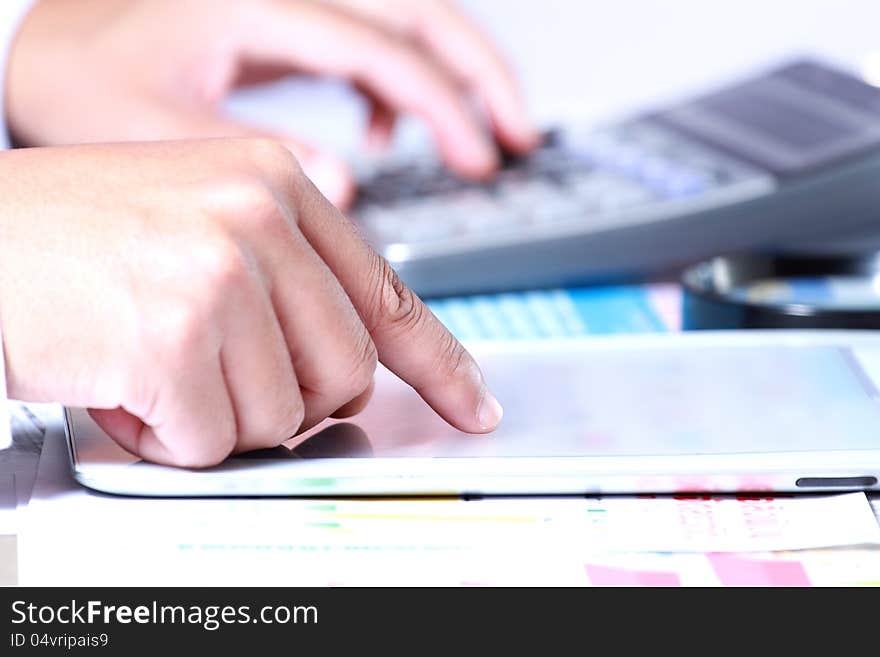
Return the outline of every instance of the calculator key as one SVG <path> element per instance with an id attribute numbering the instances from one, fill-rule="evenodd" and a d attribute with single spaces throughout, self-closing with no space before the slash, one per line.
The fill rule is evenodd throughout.
<path id="1" fill-rule="evenodd" d="M 671 179 L 680 173 L 679 169 L 672 163 L 667 160 L 652 156 L 647 156 L 641 162 L 638 173 L 640 179 L 650 186 L 657 187 L 665 187 Z"/>
<path id="2" fill-rule="evenodd" d="M 528 215 L 531 223 L 540 225 L 565 222 L 580 218 L 585 214 L 585 206 L 575 198 L 567 195 L 559 194 L 553 197 L 549 197 L 532 207 Z"/>
<path id="3" fill-rule="evenodd" d="M 389 237 L 399 234 L 403 226 L 404 221 L 400 214 L 396 211 L 387 209 L 380 206 L 373 206 L 362 211 L 359 216 L 362 223 L 372 231 L 384 237 Z"/>
<path id="4" fill-rule="evenodd" d="M 666 181 L 665 190 L 670 197 L 686 197 L 701 193 L 709 187 L 710 179 L 706 174 L 684 171 L 671 177 Z"/>
<path id="5" fill-rule="evenodd" d="M 599 202 L 599 206 L 603 211 L 616 212 L 655 200 L 656 196 L 649 188 L 637 185 L 620 185 L 618 186 L 610 187 L 603 192 Z"/>
<path id="6" fill-rule="evenodd" d="M 527 209 L 532 205 L 540 202 L 559 193 L 559 189 L 547 182 L 539 179 L 521 179 L 501 183 L 496 189 L 496 197 L 503 206 L 511 210 Z"/>
<path id="7" fill-rule="evenodd" d="M 456 222 L 462 233 L 467 234 L 483 233 L 495 230 L 506 230 L 516 225 L 521 219 L 521 213 L 519 209 L 511 209 L 502 205 L 488 195 L 476 192 L 462 192 L 449 199 L 445 207 Z"/>
<path id="8" fill-rule="evenodd" d="M 442 203 L 431 203 L 429 204 L 414 204 L 397 208 L 397 211 L 402 219 L 399 231 L 393 240 L 413 243 L 439 240 L 455 236 L 461 230 L 456 216 Z"/>

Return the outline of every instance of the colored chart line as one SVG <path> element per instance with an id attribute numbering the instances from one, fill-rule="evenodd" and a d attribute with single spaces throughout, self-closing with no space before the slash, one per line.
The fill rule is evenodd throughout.
<path id="1" fill-rule="evenodd" d="M 420 521 L 482 522 L 525 523 L 539 523 L 542 519 L 535 517 L 501 516 L 478 516 L 456 515 L 435 515 L 392 513 L 360 513 L 344 512 L 332 514 L 334 518 L 345 519 L 354 519 Z"/>

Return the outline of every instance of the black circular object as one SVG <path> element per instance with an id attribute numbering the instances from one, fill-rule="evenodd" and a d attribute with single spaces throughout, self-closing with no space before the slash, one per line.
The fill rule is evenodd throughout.
<path id="1" fill-rule="evenodd" d="M 763 255 L 722 256 L 697 264 L 683 273 L 683 326 L 684 330 L 703 329 L 764 329 L 773 328 L 796 329 L 880 329 L 880 252 L 861 255 Z"/>

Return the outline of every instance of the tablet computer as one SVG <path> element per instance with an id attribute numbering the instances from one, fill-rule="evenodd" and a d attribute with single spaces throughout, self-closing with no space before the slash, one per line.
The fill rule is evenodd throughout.
<path id="1" fill-rule="evenodd" d="M 278 448 L 236 456 L 215 467 L 202 470 L 179 469 L 142 462 L 118 446 L 81 409 L 66 409 L 68 446 L 75 479 L 87 487 L 114 494 L 149 496 L 356 496 L 421 495 L 458 496 L 578 494 L 809 492 L 880 489 L 880 334 L 866 331 L 724 331 L 644 336 L 618 336 L 565 340 L 470 344 L 506 414 L 493 435 L 469 435 L 449 427 L 408 387 L 385 370 L 378 371 L 374 397 L 365 411 L 350 420 L 326 424 Z"/>

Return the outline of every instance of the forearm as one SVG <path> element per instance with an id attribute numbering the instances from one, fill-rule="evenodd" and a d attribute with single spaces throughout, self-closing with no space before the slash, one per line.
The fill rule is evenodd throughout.
<path id="1" fill-rule="evenodd" d="M 5 99 L 7 60 L 14 39 L 22 19 L 33 4 L 34 0 L 4 0 L 0 8 L 0 149 L 7 149 L 10 144 L 6 122 Z M 0 326 L 0 449 L 8 447 L 11 443 L 11 437 L 5 401 L 6 397 L 5 356 L 3 349 L 2 326 Z"/>

